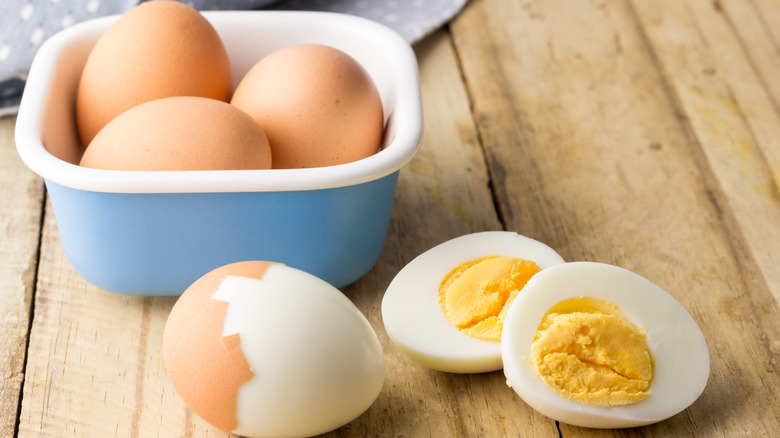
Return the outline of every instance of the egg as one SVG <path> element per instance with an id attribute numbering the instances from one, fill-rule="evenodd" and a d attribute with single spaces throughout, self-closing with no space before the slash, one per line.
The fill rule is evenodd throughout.
<path id="1" fill-rule="evenodd" d="M 351 56 L 336 48 L 317 44 L 301 44 L 282 48 L 264 57 L 249 70 L 237 85 L 231 103 L 249 113 L 263 128 L 267 134 L 272 148 L 273 168 L 300 168 L 329 166 L 348 163 L 368 157 L 378 152 L 382 141 L 384 117 L 382 102 L 377 87 L 365 69 Z"/>
<path id="2" fill-rule="evenodd" d="M 301 437 L 322 434 L 346 424 L 362 414 L 376 399 L 383 386 L 385 371 L 382 349 L 374 330 L 356 306 L 336 288 L 315 276 L 281 264 L 259 261 L 246 261 L 226 265 L 209 272 L 192 284 L 179 298 L 168 317 L 163 336 L 163 358 L 167 374 L 176 391 L 190 408 L 203 419 L 223 431 L 251 438 L 270 437 Z"/>
<path id="3" fill-rule="evenodd" d="M 225 102 L 207 98 L 182 96 L 166 98 L 143 103 L 121 114 L 105 126 L 92 141 L 80 160 L 80 166 L 111 170 L 137 170 L 152 171 L 175 170 L 216 170 L 269 169 L 271 164 L 271 152 L 266 135 L 256 122 L 244 112 Z"/>
<path id="4" fill-rule="evenodd" d="M 457 373 L 477 373 L 502 369 L 501 348 L 501 331 L 506 313 L 518 296 L 522 296 L 525 282 L 545 269 L 565 262 L 554 250 L 545 244 L 513 232 L 490 231 L 464 235 L 445 242 L 422 253 L 402 268 L 390 283 L 383 297 L 381 309 L 385 329 L 393 343 L 405 354 L 422 365 L 435 370 Z"/>
<path id="5" fill-rule="evenodd" d="M 181 2 L 164 0 L 157 0 L 142 3 L 124 14 L 100 36 L 88 56 L 79 81 L 76 99 L 76 118 L 79 136 L 83 145 L 87 146 L 98 132 L 112 119 L 134 106 L 147 101 L 171 96 L 197 96 L 229 101 L 233 87 L 231 67 L 224 44 L 214 28 L 197 10 Z"/>
<path id="6" fill-rule="evenodd" d="M 575 262 L 550 267 L 531 278 L 506 315 L 501 343 L 504 371 L 508 384 L 528 405 L 552 419 L 572 425 L 595 428 L 616 428 L 640 426 L 662 421 L 689 407 L 702 393 L 709 377 L 709 357 L 706 342 L 697 324 L 684 308 L 668 293 L 645 278 L 619 267 L 592 262 Z"/>

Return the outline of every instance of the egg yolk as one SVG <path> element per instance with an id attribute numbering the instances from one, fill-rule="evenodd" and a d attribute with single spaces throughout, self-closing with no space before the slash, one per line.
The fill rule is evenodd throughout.
<path id="1" fill-rule="evenodd" d="M 583 297 L 566 300 L 556 305 L 544 316 L 535 336 L 532 346 L 532 360 L 541 379 L 558 394 L 570 400 L 587 405 L 601 407 L 624 406 L 639 402 L 647 396 L 653 376 L 653 360 L 645 339 L 645 333 L 622 317 L 617 306 L 604 300 Z"/>
<path id="2" fill-rule="evenodd" d="M 504 318 L 514 298 L 533 275 L 541 270 L 534 262 L 513 257 L 501 256 L 489 256 L 472 260 L 459 265 L 445 276 L 439 288 L 439 303 L 447 319 L 462 332 L 472 337 L 490 341 L 500 341 Z"/>

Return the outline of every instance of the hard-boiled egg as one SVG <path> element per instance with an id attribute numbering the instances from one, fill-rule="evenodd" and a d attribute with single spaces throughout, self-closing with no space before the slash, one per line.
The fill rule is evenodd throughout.
<path id="1" fill-rule="evenodd" d="M 709 376 L 709 356 L 705 340 L 695 321 L 675 299 L 661 288 L 640 276 L 619 267 L 596 263 L 578 262 L 554 266 L 534 276 L 515 300 L 505 319 L 501 348 L 507 382 L 528 405 L 550 418 L 577 426 L 600 428 L 634 427 L 657 422 L 677 414 L 693 403 L 703 391 Z"/>
<path id="2" fill-rule="evenodd" d="M 385 328 L 391 340 L 402 352 L 427 367 L 442 371 L 460 373 L 475 373 L 499 370 L 502 366 L 500 346 L 501 328 L 507 310 L 528 279 L 538 271 L 564 262 L 552 248 L 535 240 L 510 232 L 495 231 L 470 234 L 455 238 L 430 249 L 414 259 L 399 272 L 387 288 L 382 303 L 382 315 Z"/>
<path id="3" fill-rule="evenodd" d="M 221 430 L 252 438 L 269 437 L 303 437 L 321 434 L 342 426 L 360 415 L 374 402 L 383 385 L 385 372 L 383 354 L 378 338 L 369 323 L 356 306 L 337 289 L 317 277 L 281 264 L 249 260 L 224 266 L 202 276 L 182 294 L 169 315 L 163 338 L 163 355 L 167 373 L 177 392 L 188 406 L 205 420 Z"/>

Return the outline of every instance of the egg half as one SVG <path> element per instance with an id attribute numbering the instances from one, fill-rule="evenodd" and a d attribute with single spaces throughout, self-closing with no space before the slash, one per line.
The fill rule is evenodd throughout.
<path id="1" fill-rule="evenodd" d="M 393 343 L 404 353 L 424 366 L 436 370 L 457 373 L 477 373 L 499 370 L 502 366 L 500 343 L 501 322 L 513 299 L 523 294 L 521 290 L 526 281 L 538 271 L 565 262 L 554 250 L 545 244 L 513 232 L 490 231 L 464 235 L 445 242 L 419 255 L 399 271 L 388 287 L 383 297 L 381 310 L 385 329 Z"/>
<path id="2" fill-rule="evenodd" d="M 501 343 L 504 371 L 508 384 L 531 407 L 550 418 L 572 425 L 596 428 L 634 427 L 659 422 L 680 412 L 692 404 L 702 393 L 709 376 L 709 357 L 706 342 L 696 322 L 672 296 L 646 279 L 625 269 L 600 263 L 577 262 L 550 267 L 531 278 L 506 315 Z"/>
<path id="3" fill-rule="evenodd" d="M 221 430 L 252 438 L 267 437 L 303 437 L 321 434 L 340 427 L 362 414 L 376 399 L 383 385 L 385 370 L 381 345 L 372 327 L 356 306 L 336 288 L 315 276 L 281 264 L 258 261 L 248 261 L 227 265 L 210 272 L 193 283 L 180 297 L 170 313 L 163 336 L 163 354 L 167 374 L 177 392 L 188 406 L 203 419 Z"/>

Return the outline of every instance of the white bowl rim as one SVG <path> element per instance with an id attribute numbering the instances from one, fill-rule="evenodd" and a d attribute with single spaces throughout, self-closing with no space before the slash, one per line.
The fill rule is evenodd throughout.
<path id="1" fill-rule="evenodd" d="M 419 146 L 422 134 L 422 113 L 416 57 L 410 45 L 395 31 L 377 22 L 364 18 L 340 13 L 313 11 L 207 11 L 201 13 L 217 27 L 238 20 L 292 20 L 300 24 L 315 23 L 339 29 L 348 29 L 375 35 L 387 43 L 383 48 L 383 56 L 393 60 L 389 65 L 393 70 L 396 99 L 389 122 L 395 125 L 396 136 L 391 143 L 374 155 L 354 162 L 326 167 L 299 169 L 178 171 L 119 171 L 85 168 L 65 161 L 51 154 L 44 146 L 41 139 L 43 112 L 60 55 L 65 48 L 86 35 L 105 29 L 120 16 L 115 15 L 89 20 L 60 31 L 43 43 L 33 61 L 18 113 L 15 134 L 18 153 L 28 167 L 46 180 L 75 189 L 95 192 L 128 193 L 252 192 L 314 190 L 350 186 L 376 180 L 395 172 L 412 159 Z"/>

